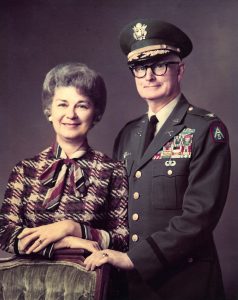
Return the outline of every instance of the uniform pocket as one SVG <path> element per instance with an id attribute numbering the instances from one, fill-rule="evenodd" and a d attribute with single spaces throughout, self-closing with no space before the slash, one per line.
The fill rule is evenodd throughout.
<path id="1" fill-rule="evenodd" d="M 188 173 L 189 159 L 183 159 L 171 160 L 159 159 L 153 161 L 154 165 L 153 166 L 152 191 L 152 204 L 155 208 L 164 209 L 181 209 L 182 207 L 184 193 L 186 189 L 188 182 Z"/>

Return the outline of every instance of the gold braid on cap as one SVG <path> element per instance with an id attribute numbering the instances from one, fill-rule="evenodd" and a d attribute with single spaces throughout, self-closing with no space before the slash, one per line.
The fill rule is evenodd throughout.
<path id="1" fill-rule="evenodd" d="M 135 60 L 142 59 L 148 57 L 152 57 L 158 54 L 166 54 L 171 52 L 171 51 L 179 53 L 181 52 L 180 48 L 178 48 L 171 46 L 163 44 L 161 45 L 154 45 L 148 46 L 134 50 L 128 54 L 128 62 Z"/>

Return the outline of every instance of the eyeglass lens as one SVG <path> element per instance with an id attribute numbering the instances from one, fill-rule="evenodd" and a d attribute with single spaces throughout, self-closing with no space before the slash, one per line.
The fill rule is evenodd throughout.
<path id="1" fill-rule="evenodd" d="M 167 70 L 167 66 L 170 64 L 179 64 L 179 62 L 168 62 L 164 63 L 157 63 L 146 65 L 139 65 L 132 68 L 134 76 L 138 78 L 143 78 L 146 74 L 148 68 L 152 68 L 151 69 L 154 75 L 159 76 L 161 76 L 165 74 Z"/>

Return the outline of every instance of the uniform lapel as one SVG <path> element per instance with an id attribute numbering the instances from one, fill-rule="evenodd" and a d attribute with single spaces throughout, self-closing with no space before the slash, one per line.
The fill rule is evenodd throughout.
<path id="1" fill-rule="evenodd" d="M 181 131 L 185 126 L 182 122 L 183 119 L 189 106 L 189 105 L 187 101 L 184 96 L 182 96 L 175 108 L 165 123 L 147 149 L 144 154 L 138 162 L 138 168 L 142 167 L 145 163 L 153 157 L 164 145 Z M 142 145 L 143 145 L 142 141 L 144 141 L 145 130 L 144 129 L 144 134 L 142 139 L 141 140 L 140 151 L 142 151 Z"/>
<path id="2" fill-rule="evenodd" d="M 143 149 L 145 137 L 145 133 L 147 128 L 148 118 L 146 113 L 139 121 L 134 129 L 133 140 L 132 142 L 133 146 L 133 154 L 134 160 L 139 161 L 137 160 L 141 158 L 141 156 Z"/>
<path id="3" fill-rule="evenodd" d="M 134 163 L 139 161 L 140 160 L 143 147 L 144 144 L 145 134 L 147 126 L 148 118 L 146 113 L 144 116 L 142 116 L 133 129 L 132 134 L 130 138 L 131 143 L 127 143 L 130 145 L 123 154 L 123 159 L 124 159 L 128 174 L 130 174 L 132 167 Z"/>

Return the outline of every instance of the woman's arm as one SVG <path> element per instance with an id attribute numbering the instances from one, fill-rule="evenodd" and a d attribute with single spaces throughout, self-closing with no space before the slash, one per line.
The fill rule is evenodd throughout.
<path id="1" fill-rule="evenodd" d="M 82 236 L 80 223 L 79 224 L 71 220 L 63 220 L 54 223 L 40 226 L 32 228 L 26 228 L 18 235 L 20 250 L 25 252 L 27 254 L 38 252 L 45 248 L 50 244 L 55 242 L 67 236 L 71 236 L 80 237 Z"/>
<path id="2" fill-rule="evenodd" d="M 108 185 L 109 194 L 107 199 L 108 203 L 106 207 L 105 220 L 103 220 L 104 226 L 104 230 L 100 229 L 97 229 L 87 225 L 82 225 L 82 237 L 86 239 L 91 240 L 97 241 L 102 249 L 110 248 L 121 251 L 125 252 L 128 248 L 128 241 L 129 237 L 128 224 L 127 208 L 128 202 L 128 185 L 126 171 L 120 162 L 119 162 L 114 165 L 109 186 Z"/>
<path id="3" fill-rule="evenodd" d="M 60 239 L 65 236 L 70 235 L 81 237 L 81 225 L 71 220 L 66 220 L 46 225 L 31 228 L 25 227 L 25 215 L 27 211 L 27 207 L 23 204 L 23 200 L 28 197 L 29 182 L 32 186 L 33 184 L 27 175 L 31 171 L 24 171 L 24 163 L 20 161 L 14 168 L 10 175 L 5 194 L 4 200 L 0 212 L 0 248 L 5 251 L 18 254 L 31 254 L 33 251 L 48 257 L 47 253 L 51 252 L 53 245 L 52 243 Z M 34 214 L 34 203 L 32 204 L 28 202 L 28 206 L 30 206 Z"/>
<path id="4" fill-rule="evenodd" d="M 93 253 L 100 250 L 100 248 L 97 242 L 93 241 L 91 241 L 76 237 L 72 236 L 67 236 L 58 241 L 54 244 L 54 248 L 55 250 L 58 249 L 68 248 L 73 249 L 83 249 L 89 252 Z"/>
<path id="5" fill-rule="evenodd" d="M 12 253 L 18 253 L 18 249 L 17 244 L 18 241 L 17 236 L 23 229 L 23 209 L 22 200 L 24 197 L 25 192 L 24 183 L 25 178 L 23 172 L 23 167 L 21 163 L 15 166 L 10 175 L 6 190 L 4 200 L 0 212 L 0 248 L 5 251 Z"/>

